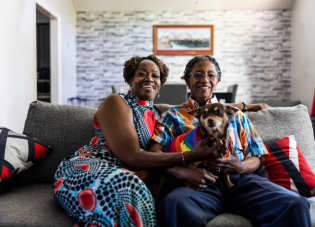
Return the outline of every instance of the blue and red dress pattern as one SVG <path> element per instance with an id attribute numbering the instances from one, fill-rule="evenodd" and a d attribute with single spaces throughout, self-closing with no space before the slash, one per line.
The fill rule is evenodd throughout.
<path id="1" fill-rule="evenodd" d="M 158 226 L 153 197 L 150 192 L 145 183 L 148 177 L 148 173 L 144 171 L 133 172 L 128 170 L 126 166 L 120 161 L 107 145 L 98 123 L 94 118 L 95 137 L 91 139 L 90 144 L 84 146 L 77 151 L 69 158 L 62 161 L 57 170 L 54 177 L 54 184 L 55 188 L 54 192 L 55 198 L 69 216 L 76 218 L 79 222 L 75 225 L 79 227 L 114 226 Z M 134 124 L 138 135 L 140 147 L 143 151 L 148 149 L 150 139 L 154 132 L 155 125 L 160 116 L 153 106 L 153 102 L 140 100 L 131 91 L 126 95 L 120 94 L 126 103 L 132 108 Z"/>

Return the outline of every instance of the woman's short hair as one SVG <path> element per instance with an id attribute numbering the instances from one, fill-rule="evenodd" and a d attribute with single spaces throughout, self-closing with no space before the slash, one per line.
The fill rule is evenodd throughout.
<path id="1" fill-rule="evenodd" d="M 222 74 L 218 63 L 217 62 L 212 56 L 207 55 L 203 55 L 201 56 L 197 56 L 192 59 L 187 63 L 184 73 L 184 79 L 189 78 L 190 75 L 192 71 L 192 69 L 196 62 L 203 61 L 209 61 L 213 63 L 215 65 L 218 75 L 217 75 L 219 80 L 221 80 L 221 74 Z"/>
<path id="2" fill-rule="evenodd" d="M 131 80 L 134 76 L 136 69 L 138 68 L 139 64 L 142 60 L 150 60 L 157 64 L 158 68 L 159 66 L 160 76 L 161 85 L 162 87 L 165 83 L 167 79 L 169 72 L 169 68 L 159 59 L 154 55 L 150 55 L 146 57 L 138 57 L 140 56 L 133 57 L 124 63 L 124 68 L 123 73 L 124 79 L 127 84 L 129 84 Z"/>

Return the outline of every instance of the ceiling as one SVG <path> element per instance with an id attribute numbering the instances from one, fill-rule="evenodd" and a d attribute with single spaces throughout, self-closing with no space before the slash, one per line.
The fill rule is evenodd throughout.
<path id="1" fill-rule="evenodd" d="M 218 10 L 268 10 L 291 9 L 293 6 L 295 0 L 78 0 L 73 0 L 75 7 L 77 11 L 184 11 L 195 11 Z M 198 1 L 198 3 L 194 2 Z"/>

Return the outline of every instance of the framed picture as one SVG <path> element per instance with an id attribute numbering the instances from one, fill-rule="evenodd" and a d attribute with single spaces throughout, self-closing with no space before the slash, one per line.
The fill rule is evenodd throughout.
<path id="1" fill-rule="evenodd" d="M 157 55 L 213 55 L 213 35 L 214 25 L 154 25 L 154 54 Z"/>

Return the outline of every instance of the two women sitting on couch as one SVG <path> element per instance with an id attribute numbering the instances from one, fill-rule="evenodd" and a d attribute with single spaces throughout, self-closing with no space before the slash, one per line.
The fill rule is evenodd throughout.
<path id="1" fill-rule="evenodd" d="M 255 224 L 266 226 L 279 226 L 287 223 L 291 226 L 311 226 L 308 200 L 251 173 L 258 168 L 260 162 L 259 157 L 267 154 L 259 137 L 246 117 L 239 111 L 233 119 L 239 124 L 233 129 L 242 147 L 234 147 L 240 158 L 234 156 L 225 160 L 214 160 L 219 149 L 224 149 L 221 142 L 212 147 L 207 146 L 208 139 L 202 139 L 194 149 L 185 153 L 185 163 L 181 153 L 162 153 L 161 149 L 170 139 L 196 127 L 198 121 L 192 117 L 188 119 L 183 111 L 196 108 L 210 102 L 217 102 L 212 94 L 221 79 L 221 72 L 219 66 L 211 56 L 196 57 L 187 64 L 185 72 L 185 79 L 192 92 L 188 102 L 178 107 L 173 107 L 160 116 L 158 110 L 166 111 L 169 105 L 153 105 L 153 101 L 160 88 L 166 81 L 169 71 L 165 64 L 153 55 L 146 57 L 133 57 L 125 63 L 124 74 L 125 81 L 131 86 L 128 94 L 112 95 L 108 96 L 94 115 L 95 137 L 86 145 L 77 151 L 69 158 L 62 161 L 55 175 L 55 197 L 68 215 L 77 219 L 79 226 L 142 226 L 160 226 L 205 226 L 207 222 L 225 210 L 246 217 Z M 176 189 L 157 206 L 158 218 L 156 214 L 154 201 L 147 186 L 149 177 L 147 169 L 168 168 L 166 172 L 178 177 L 194 190 L 185 187 Z M 190 169 L 182 165 L 201 160 L 207 160 L 211 170 L 221 167 L 222 171 L 230 174 L 235 186 L 230 189 L 224 187 L 217 171 L 204 172 L 199 169 Z M 201 80 L 193 79 L 196 72 L 204 74 Z M 155 141 L 148 153 L 151 137 Z M 248 105 L 248 109 L 257 108 L 257 105 Z M 196 191 L 198 184 L 204 190 Z M 241 109 L 243 104 L 233 104 Z"/>

